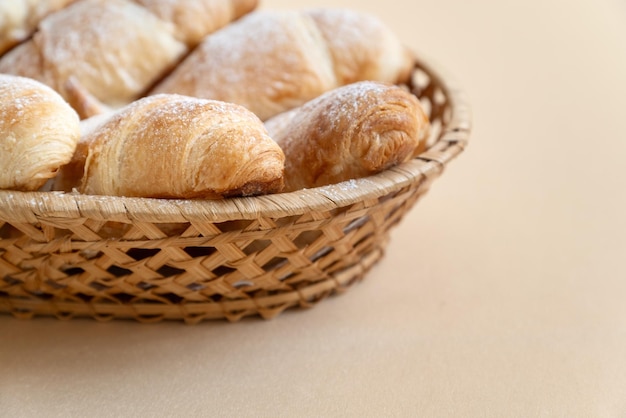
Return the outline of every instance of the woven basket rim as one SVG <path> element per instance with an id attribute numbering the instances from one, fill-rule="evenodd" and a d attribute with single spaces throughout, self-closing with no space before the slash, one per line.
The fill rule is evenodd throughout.
<path id="1" fill-rule="evenodd" d="M 414 159 L 374 175 L 330 185 L 284 193 L 250 197 L 236 197 L 219 200 L 190 200 L 84 195 L 75 193 L 51 192 L 23 192 L 11 190 L 0 190 L 0 219 L 24 222 L 34 222 L 41 218 L 89 218 L 99 220 L 111 220 L 128 223 L 139 221 L 159 223 L 201 221 L 221 222 L 232 220 L 255 219 L 261 216 L 276 217 L 300 215 L 310 211 L 338 209 L 365 200 L 376 199 L 398 190 L 416 181 L 426 180 L 440 174 L 449 161 L 463 151 L 468 141 L 471 128 L 471 116 L 470 107 L 463 91 L 457 87 L 448 75 L 444 78 L 442 70 L 421 59 L 415 58 L 416 67 L 426 72 L 446 96 L 450 113 L 449 119 L 433 145 Z"/>

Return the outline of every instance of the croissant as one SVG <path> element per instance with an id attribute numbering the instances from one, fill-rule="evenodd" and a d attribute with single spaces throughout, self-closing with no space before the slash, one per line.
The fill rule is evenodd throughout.
<path id="1" fill-rule="evenodd" d="M 177 38 L 192 47 L 198 44 L 204 37 L 256 8 L 259 0 L 132 0 L 145 7 L 162 20 L 173 24 L 176 29 Z"/>
<path id="2" fill-rule="evenodd" d="M 284 155 L 279 147 L 268 135 L 262 122 L 252 113 L 239 105 L 176 95 L 155 95 L 138 100 L 86 128 L 73 160 L 64 170 L 68 170 L 66 180 L 82 170 L 82 178 L 77 188 L 79 192 L 87 194 L 171 198 L 214 198 L 275 192 L 281 190 Z"/>
<path id="3" fill-rule="evenodd" d="M 354 11 L 331 9 L 316 9 L 301 11 L 260 11 L 251 13 L 236 22 L 209 36 L 168 76 L 155 87 L 151 93 L 175 93 L 237 103 L 251 110 L 263 120 L 304 103 L 333 88 L 358 81 L 373 80 L 394 83 L 405 81 L 410 73 L 411 56 L 390 30 L 375 17 Z"/>
<path id="4" fill-rule="evenodd" d="M 302 106 L 269 119 L 265 124 L 271 137 L 281 146 L 285 155 L 285 191 L 315 187 L 367 176 L 381 171 L 415 156 L 429 133 L 429 121 L 416 97 L 402 88 L 382 83 L 365 81 L 351 84 L 328 92 Z"/>
<path id="5" fill-rule="evenodd" d="M 28 38 L 35 30 L 39 21 L 49 14 L 64 7 L 75 0 L 48 0 L 44 1 L 36 0 L 6 0 L 0 2 L 0 56 L 12 47 Z"/>
<path id="6" fill-rule="evenodd" d="M 197 37 L 224 25 L 257 4 L 254 0 L 189 0 L 183 3 L 164 1 L 138 0 L 144 7 L 129 0 L 81 0 L 40 21 L 39 29 L 30 40 L 20 44 L 0 59 L 0 72 L 25 76 L 39 80 L 61 93 L 66 100 L 72 101 L 67 84 L 71 78 L 105 106 L 120 107 L 142 96 L 154 83 L 165 75 L 189 50 L 197 41 Z M 191 13 L 196 17 L 187 24 L 179 19 L 186 19 L 186 13 Z M 185 13 L 181 12 L 185 5 L 189 6 Z"/>
<path id="7" fill-rule="evenodd" d="M 36 190 L 43 186 L 48 179 L 52 178 L 60 167 L 70 161 L 79 138 L 79 119 L 75 111 L 52 89 L 34 80 L 16 76 L 0 74 L 0 168 L 0 189 L 8 189 L 26 191 Z"/>

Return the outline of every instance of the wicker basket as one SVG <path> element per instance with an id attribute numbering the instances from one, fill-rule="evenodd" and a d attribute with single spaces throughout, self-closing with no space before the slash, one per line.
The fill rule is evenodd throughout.
<path id="1" fill-rule="evenodd" d="M 425 105 L 434 127 L 427 150 L 413 160 L 374 176 L 323 187 L 282 194 L 215 201 L 195 201 L 108 197 L 56 193 L 0 191 L 0 311 L 22 318 L 51 314 L 63 319 L 85 315 L 100 320 L 131 318 L 144 322 L 172 319 L 193 323 L 206 319 L 223 318 L 234 321 L 254 313 L 269 319 L 291 306 L 310 307 L 332 293 L 343 291 L 361 278 L 382 256 L 389 237 L 389 231 L 428 189 L 432 181 L 441 174 L 446 164 L 465 148 L 470 128 L 469 108 L 460 92 L 452 87 L 425 63 L 416 61 L 411 89 Z"/>

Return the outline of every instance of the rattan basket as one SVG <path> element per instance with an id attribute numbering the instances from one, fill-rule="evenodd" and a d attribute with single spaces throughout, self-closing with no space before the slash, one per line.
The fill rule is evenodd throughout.
<path id="1" fill-rule="evenodd" d="M 359 280 L 383 255 L 391 229 L 426 191 L 448 163 L 464 149 L 470 132 L 470 112 L 462 94 L 428 65 L 417 60 L 410 89 L 425 105 L 434 127 L 427 150 L 411 161 L 371 177 L 296 192 L 216 201 L 172 200 L 91 196 L 61 193 L 0 191 L 0 311 L 21 318 L 30 318 L 36 315 L 52 315 L 63 319 L 86 316 L 101 320 L 132 318 L 144 322 L 172 319 L 193 323 L 206 319 L 224 318 L 234 321 L 253 314 L 270 319 L 291 306 L 310 307 L 332 293 L 343 291 Z"/>

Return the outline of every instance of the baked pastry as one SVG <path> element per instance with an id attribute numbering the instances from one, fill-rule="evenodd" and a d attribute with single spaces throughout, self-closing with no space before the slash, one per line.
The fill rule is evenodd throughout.
<path id="1" fill-rule="evenodd" d="M 0 59 L 0 72 L 21 75 L 41 81 L 67 97 L 65 84 L 71 76 L 98 99 L 108 105 L 120 106 L 135 99 L 159 78 L 187 52 L 186 46 L 175 38 L 172 27 L 159 19 L 146 9 L 126 0 L 82 0 L 44 19 L 32 39 L 19 45 Z"/>
<path id="2" fill-rule="evenodd" d="M 173 93 L 237 103 L 251 110 L 263 120 L 304 103 L 338 86 L 364 80 L 374 80 L 392 83 L 401 82 L 408 78 L 412 64 L 411 56 L 390 30 L 378 19 L 369 15 L 348 10 L 332 9 L 316 9 L 303 11 L 260 11 L 251 13 L 236 22 L 209 36 L 169 75 L 154 88 L 151 93 Z"/>
<path id="3" fill-rule="evenodd" d="M 70 165 L 64 168 L 79 174 L 83 163 L 83 176 L 77 187 L 79 192 L 87 194 L 171 198 L 217 198 L 240 195 L 251 195 L 281 191 L 284 156 L 278 145 L 268 136 L 263 124 L 254 114 L 239 105 L 176 95 L 156 95 L 138 100 L 109 116 L 104 116 L 89 127 L 84 127 L 85 134 Z M 66 180 L 64 188 L 72 184 Z"/>
<path id="4" fill-rule="evenodd" d="M 164 21 L 172 23 L 175 28 L 175 33 L 177 38 L 191 47 L 195 46 L 207 35 L 255 9 L 258 4 L 258 0 L 132 0 L 136 3 L 142 5 Z"/>
<path id="5" fill-rule="evenodd" d="M 0 189 L 8 189 L 26 191 L 37 190 L 56 174 L 59 167 L 70 161 L 80 136 L 79 131 L 79 119 L 75 111 L 52 89 L 32 79 L 0 74 L 0 168 Z"/>
<path id="6" fill-rule="evenodd" d="M 194 20 L 189 28 L 193 33 L 187 34 L 184 24 L 178 26 L 157 16 L 156 12 L 175 22 L 181 15 L 177 6 L 166 7 L 170 2 L 143 1 L 150 9 L 128 0 L 81 0 L 42 20 L 37 31 L 31 39 L 17 46 L 0 59 L 0 72 L 26 76 L 41 81 L 58 91 L 67 101 L 73 101 L 67 90 L 70 79 L 103 104 L 114 108 L 123 106 L 140 97 L 158 80 L 166 74 L 191 48 L 185 42 L 197 42 L 191 39 L 199 33 Z M 227 9 L 227 5 L 249 5 L 228 12 L 223 10 L 216 14 L 216 20 L 208 22 L 203 28 L 205 32 L 225 24 L 238 13 L 246 12 L 248 6 L 254 7 L 257 3 L 243 0 L 221 1 L 196 0 L 190 10 L 206 8 L 208 13 L 208 4 L 220 5 L 216 10 Z"/>
<path id="7" fill-rule="evenodd" d="M 280 145 L 285 154 L 285 192 L 330 184 L 371 175 L 407 160 L 416 155 L 429 132 L 429 121 L 416 97 L 401 87 L 375 82 L 365 81 L 351 84 L 328 92 L 302 106 L 269 119 L 265 124 L 271 137 Z"/>
<path id="8" fill-rule="evenodd" d="M 40 21 L 49 14 L 64 7 L 76 0 L 5 0 L 0 2 L 0 55 L 15 45 L 23 41 L 32 35 Z"/>
<path id="9" fill-rule="evenodd" d="M 57 191 L 74 192 L 79 188 L 84 175 L 85 161 L 89 152 L 90 144 L 94 137 L 93 132 L 98 129 L 112 117 L 115 112 L 109 112 L 96 115 L 80 121 L 80 137 L 70 161 L 62 166 L 60 168 L 50 185 L 51 189 Z"/>

